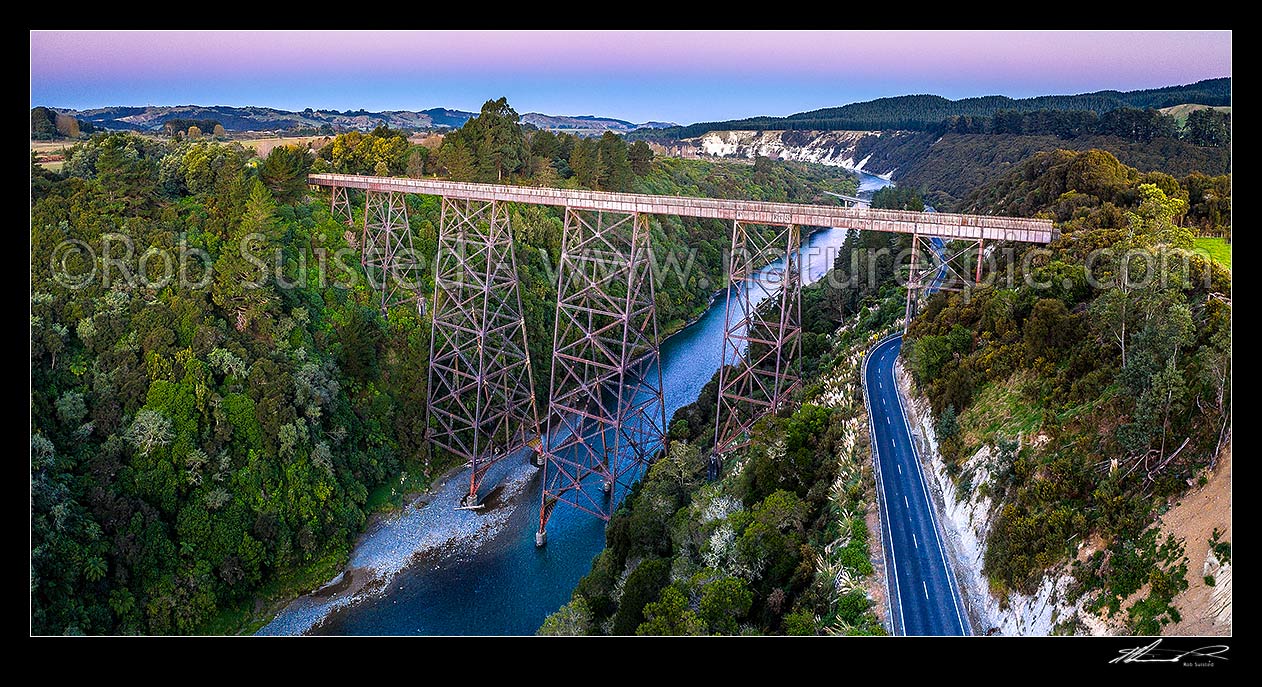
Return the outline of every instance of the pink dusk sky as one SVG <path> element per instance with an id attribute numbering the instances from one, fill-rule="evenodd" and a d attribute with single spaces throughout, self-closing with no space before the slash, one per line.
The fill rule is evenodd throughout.
<path id="1" fill-rule="evenodd" d="M 443 107 L 476 111 L 486 99 L 505 96 L 519 112 L 605 115 L 636 121 L 666 120 L 684 123 L 758 115 L 782 115 L 879 97 L 928 92 L 952 98 L 999 94 L 1015 97 L 1160 87 L 1231 75 L 1231 33 L 1227 31 L 850 32 L 806 31 L 518 32 L 273 32 L 35 31 L 31 33 L 31 104 L 80 109 L 113 105 L 254 105 L 293 109 L 313 108 L 386 110 Z"/>

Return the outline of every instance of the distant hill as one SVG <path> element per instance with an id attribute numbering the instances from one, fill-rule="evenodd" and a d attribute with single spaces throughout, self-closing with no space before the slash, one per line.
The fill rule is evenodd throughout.
<path id="1" fill-rule="evenodd" d="M 356 130 L 367 131 L 383 125 L 398 129 L 425 130 L 447 127 L 458 127 L 478 113 L 444 108 L 433 108 L 419 111 L 391 110 L 376 112 L 364 110 L 313 110 L 291 111 L 265 107 L 245 107 L 183 105 L 179 106 L 117 106 L 77 111 L 62 108 L 56 111 L 103 129 L 162 132 L 170 121 L 216 121 L 228 131 L 260 131 L 306 129 L 333 131 Z M 599 133 L 607 130 L 623 133 L 646 127 L 678 127 L 674 122 L 651 122 L 641 125 L 623 120 L 592 115 L 576 116 L 557 116 L 529 112 L 521 121 L 541 128 L 578 133 Z"/>
<path id="2" fill-rule="evenodd" d="M 655 129 L 680 126 L 676 123 L 651 121 L 641 124 L 636 124 L 629 121 L 592 115 L 572 116 L 557 116 L 538 113 L 527 113 L 520 118 L 522 122 L 543 129 L 559 132 L 563 131 L 581 135 L 602 133 L 607 130 L 620 134 L 645 129 Z"/>
<path id="3" fill-rule="evenodd" d="M 522 115 L 521 121 L 539 128 L 557 131 L 564 130 L 611 130 L 617 132 L 625 132 L 636 129 L 635 123 L 619 119 L 599 117 L 593 115 L 571 116 L 555 116 L 532 112 Z"/>
<path id="4" fill-rule="evenodd" d="M 584 134 L 612 131 L 616 133 L 624 133 L 640 130 L 679 127 L 678 123 L 653 121 L 637 124 L 626 120 L 592 115 L 570 116 L 556 116 L 532 112 L 521 116 L 521 121 L 541 129 L 546 129 L 554 131 Z"/>
<path id="5" fill-rule="evenodd" d="M 460 125 L 476 113 L 438 108 L 416 112 L 402 110 L 378 112 L 363 110 L 314 110 L 310 108 L 297 112 L 265 107 L 245 107 L 182 105 L 178 106 L 147 106 L 143 107 L 117 106 L 77 111 L 68 109 L 62 111 L 104 129 L 143 131 L 153 132 L 162 131 L 169 120 L 213 120 L 221 123 L 226 131 L 284 130 L 304 128 L 334 130 L 370 130 L 384 124 L 393 128 L 414 129 L 430 129 L 444 126 L 453 127 Z"/>
<path id="6" fill-rule="evenodd" d="M 444 126 L 453 128 L 461 126 L 466 121 L 478 113 L 455 110 L 451 110 L 444 108 L 433 108 L 421 111 L 420 114 L 428 116 L 433 126 L 438 127 Z"/>
<path id="7" fill-rule="evenodd" d="M 786 117 L 761 117 L 695 124 L 652 132 L 662 138 L 692 138 L 711 131 L 745 130 L 927 130 L 957 116 L 989 117 L 1000 111 L 1030 111 L 1049 110 L 1106 112 L 1123 108 L 1163 108 L 1189 103 L 1213 106 L 1231 105 L 1231 78 L 1201 80 L 1193 84 L 1124 92 L 1108 90 L 1076 95 L 1051 95 L 1020 99 L 997 95 L 953 100 L 935 95 L 910 95 L 886 98 L 794 114 Z"/>

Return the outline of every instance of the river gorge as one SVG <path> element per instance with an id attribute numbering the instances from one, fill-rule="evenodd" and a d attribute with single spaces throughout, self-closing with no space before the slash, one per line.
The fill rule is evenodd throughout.
<path id="1" fill-rule="evenodd" d="M 533 635 L 546 616 L 567 602 L 576 583 L 590 568 L 592 560 L 605 545 L 604 521 L 565 505 L 558 505 L 548 524 L 548 544 L 542 548 L 535 545 L 541 486 L 538 472 L 521 453 L 497 462 L 487 484 L 499 484 L 487 494 L 482 511 L 455 510 L 467 487 L 467 471 L 454 472 L 396 512 L 377 519 L 359 539 L 345 571 L 322 588 L 292 601 L 258 634 L 405 635 Z M 660 349 L 667 417 L 696 399 L 720 365 L 726 300 L 724 291 L 697 321 L 662 341 Z M 823 228 L 803 237 L 801 253 L 804 285 L 826 275 L 848 232 L 845 228 Z M 867 197 L 890 181 L 861 172 L 859 195 Z M 762 273 L 777 271 L 779 262 L 764 267 Z"/>

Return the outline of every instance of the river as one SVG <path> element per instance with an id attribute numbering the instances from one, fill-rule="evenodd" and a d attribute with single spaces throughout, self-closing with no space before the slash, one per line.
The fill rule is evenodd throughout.
<path id="1" fill-rule="evenodd" d="M 564 504 L 558 505 L 549 521 L 547 546 L 535 547 L 541 482 L 522 454 L 500 461 L 488 477 L 502 484 L 485 498 L 487 507 L 480 512 L 454 510 L 468 482 L 464 472 L 435 486 L 423 499 L 375 523 L 361 536 L 345 572 L 323 589 L 292 602 L 258 634 L 411 635 L 532 635 L 548 615 L 567 602 L 578 580 L 589 571 L 593 558 L 605 547 L 604 522 Z M 721 295 L 697 321 L 661 342 L 661 360 L 667 417 L 694 400 L 720 365 L 726 299 Z M 829 270 L 848 230 L 828 227 L 805 237 L 802 252 L 803 283 L 815 282 Z M 863 198 L 891 182 L 862 172 L 859 194 Z M 763 271 L 778 269 L 776 262 Z"/>

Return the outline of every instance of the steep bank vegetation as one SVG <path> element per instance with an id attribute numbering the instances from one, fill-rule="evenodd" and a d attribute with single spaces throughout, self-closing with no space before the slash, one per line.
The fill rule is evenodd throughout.
<path id="1" fill-rule="evenodd" d="M 969 206 L 962 201 L 968 194 L 1000 181 L 1036 154 L 1061 149 L 1076 151 L 1105 150 L 1123 163 L 1142 172 L 1159 172 L 1180 177 L 1195 174 L 1214 176 L 1230 173 L 1230 148 L 1222 146 L 1203 146 L 1173 137 L 1157 137 L 1150 140 L 1133 140 L 1113 135 L 1086 134 L 1065 138 L 1048 133 L 989 133 L 925 132 L 899 136 L 871 137 L 860 142 L 855 154 L 858 160 L 871 155 L 867 167 L 877 171 L 895 170 L 894 178 L 900 185 L 921 189 L 929 200 L 940 209 L 967 212 Z"/>
<path id="2" fill-rule="evenodd" d="M 157 142 L 127 134 L 99 135 L 73 149 L 61 175 L 32 167 L 31 467 L 32 515 L 31 569 L 32 627 L 36 633 L 220 633 L 242 627 L 269 598 L 307 588 L 331 578 L 372 510 L 391 503 L 451 464 L 449 457 L 429 453 L 423 440 L 428 321 L 405 307 L 382 319 L 359 265 L 358 235 L 329 216 L 326 197 L 308 198 L 304 177 L 309 168 L 388 174 L 458 173 L 510 182 L 582 186 L 575 164 L 594 187 L 781 200 L 831 202 L 823 189 L 854 193 L 854 180 L 768 161 L 751 167 L 653 159 L 614 136 L 598 141 L 592 167 L 571 153 L 590 148 L 567 136 L 525 135 L 508 105 L 491 101 L 463 134 L 466 152 L 426 151 L 390 130 L 340 135 L 314 157 L 304 149 L 280 146 L 260 160 L 238 145 L 203 141 Z M 730 227 L 663 217 L 652 229 L 659 255 L 697 256 L 693 268 L 666 277 L 658 291 L 660 320 L 681 322 L 702 309 L 721 279 L 719 261 Z M 533 361 L 547 363 L 551 339 L 551 304 L 563 222 L 555 210 L 515 206 L 512 213 Z M 439 211 L 437 199 L 411 196 L 407 201 L 417 252 L 432 265 Z M 546 389 L 546 368 L 534 377 Z"/>
<path id="3" fill-rule="evenodd" d="M 428 336 L 413 311 L 382 321 L 353 259 L 322 283 L 317 269 L 321 252 L 346 247 L 345 232 L 319 205 L 283 201 L 269 189 L 277 161 L 253 161 L 241 146 L 197 143 L 168 146 L 123 133 L 96 137 L 72 151 L 65 177 L 42 176 L 33 187 L 31 360 L 32 628 L 37 633 L 184 633 L 228 630 L 242 620 L 255 598 L 326 579 L 364 522 L 370 503 L 404 473 L 423 476 L 421 368 Z M 57 258 L 63 241 L 77 241 L 95 252 Z M 238 249 L 243 241 L 262 264 L 280 266 L 262 271 Z M 89 275 L 80 288 L 64 274 Z M 182 257 L 187 272 L 181 281 L 176 261 Z"/>
<path id="4" fill-rule="evenodd" d="M 1137 207 L 1142 199 L 1138 187 L 1143 184 L 1155 184 L 1168 198 L 1182 203 L 1170 219 L 1177 225 L 1202 231 L 1229 232 L 1231 227 L 1231 178 L 1229 174 L 1210 176 L 1194 170 L 1178 179 L 1163 171 L 1145 172 L 1134 169 L 1106 151 L 1096 150 L 1080 152 L 1057 150 L 1037 155 L 1019 169 L 993 183 L 970 192 L 959 205 L 963 212 L 1029 216 L 1046 215 L 1074 230 L 1081 226 L 1121 226 L 1120 209 Z"/>
<path id="5" fill-rule="evenodd" d="M 1216 457 L 1231 429 L 1231 273 L 1210 258 L 1192 252 L 1193 234 L 1177 222 L 1190 216 L 1188 187 L 1202 188 L 1197 174 L 1180 182 L 1164 174 L 1141 174 L 1103 151 L 1059 152 L 1038 155 L 989 188 L 976 191 L 965 201 L 971 211 L 1053 216 L 1065 234 L 1045 254 L 1032 256 L 1029 282 L 980 288 L 969 296 L 937 294 L 911 325 L 904 351 L 910 372 L 933 406 L 942 456 L 964 494 L 983 488 L 998 508 L 986 545 L 984 569 L 996 594 L 1032 592 L 1047 571 L 1068 564 L 1087 540 L 1102 541 L 1097 552 L 1074 566 L 1078 583 L 1072 593 L 1087 600 L 1087 609 L 1123 615 L 1132 632 L 1153 633 L 1179 614 L 1169 603 L 1186 585 L 1181 545 L 1162 539 L 1149 526 L 1168 498 L 1183 492 Z M 993 451 L 987 474 L 963 474 L 960 467 L 984 445 Z M 1169 266 L 1157 278 L 1141 279 L 1147 262 Z"/>

